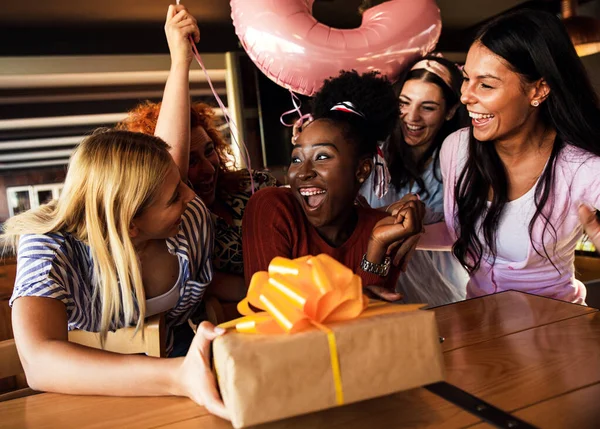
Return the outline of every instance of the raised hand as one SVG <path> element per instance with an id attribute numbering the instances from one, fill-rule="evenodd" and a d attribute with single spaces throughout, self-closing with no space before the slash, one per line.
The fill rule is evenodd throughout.
<path id="1" fill-rule="evenodd" d="M 399 209 L 403 207 L 407 202 L 412 201 L 420 201 L 420 199 L 417 194 L 410 193 L 405 195 L 401 198 L 401 199 L 389 205 L 385 208 L 385 211 L 391 215 L 396 215 Z M 423 205 L 423 209 L 424 211 L 424 207 Z"/>
<path id="2" fill-rule="evenodd" d="M 408 198 L 404 203 L 398 203 L 397 207 L 394 211 L 394 215 L 380 220 L 375 226 L 372 232 L 367 255 L 368 260 L 375 263 L 380 263 L 384 256 L 394 254 L 394 262 L 397 266 L 401 261 L 404 265 L 409 261 L 405 258 L 415 248 L 418 237 L 423 231 L 423 226 L 422 221 L 425 214 L 425 205 L 416 197 L 413 198 Z M 415 237 L 411 240 L 407 240 L 413 237 Z"/>
<path id="3" fill-rule="evenodd" d="M 199 41 L 199 31 L 196 21 L 183 5 L 170 5 L 168 9 L 165 26 L 165 32 L 171 56 L 171 65 L 165 88 L 155 131 L 155 135 L 163 139 L 170 147 L 170 153 L 180 171 L 182 179 L 186 183 L 189 169 L 190 137 L 191 135 L 190 120 L 189 70 L 193 56 L 190 38 L 196 42 Z"/>
<path id="4" fill-rule="evenodd" d="M 200 33 L 198 28 L 196 19 L 190 15 L 185 6 L 181 5 L 170 5 L 168 9 L 165 25 L 165 32 L 171 56 L 172 64 L 181 64 L 189 66 L 193 57 L 193 55 L 189 40 L 190 35 L 194 42 L 198 43 L 200 39 Z"/>

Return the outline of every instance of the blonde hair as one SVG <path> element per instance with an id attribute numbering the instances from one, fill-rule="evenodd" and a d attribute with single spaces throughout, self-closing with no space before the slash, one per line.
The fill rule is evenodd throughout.
<path id="1" fill-rule="evenodd" d="M 103 344 L 112 321 L 117 325 L 123 313 L 125 325 L 135 323 L 138 330 L 142 326 L 145 314 L 145 298 L 139 261 L 129 234 L 129 228 L 133 219 L 141 214 L 156 198 L 171 166 L 172 159 L 168 151 L 169 146 L 159 138 L 139 133 L 111 130 L 98 130 L 81 143 L 71 158 L 62 194 L 59 199 L 11 218 L 4 223 L 6 245 L 16 251 L 20 236 L 24 234 L 45 234 L 55 232 L 70 234 L 90 247 L 94 267 L 93 290 L 93 303 L 99 295 L 101 304 L 101 316 L 100 333 Z M 135 321 L 136 303 L 139 315 Z"/>

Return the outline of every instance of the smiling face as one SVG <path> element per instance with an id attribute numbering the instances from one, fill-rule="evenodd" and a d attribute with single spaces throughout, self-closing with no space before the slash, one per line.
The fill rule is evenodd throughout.
<path id="1" fill-rule="evenodd" d="M 404 137 L 405 142 L 410 146 L 415 147 L 420 147 L 426 150 L 433 142 L 436 136 L 446 119 L 446 103 L 444 99 L 442 89 L 436 84 L 416 79 L 412 79 L 405 82 L 399 97 L 400 105 L 400 123 Z"/>
<path id="2" fill-rule="evenodd" d="M 196 192 L 206 205 L 210 207 L 214 203 L 219 169 L 219 156 L 215 149 L 215 144 L 206 132 L 203 127 L 199 126 L 191 129 L 190 154 L 188 176 Z"/>
<path id="3" fill-rule="evenodd" d="M 502 58 L 496 55 L 482 44 L 477 42 L 470 47 L 463 71 L 464 77 L 461 100 L 466 106 L 472 121 L 474 137 L 480 141 L 497 141 L 513 137 L 523 131 L 533 118 L 535 109 L 530 105 L 535 93 L 535 85 L 523 83 L 519 75 L 511 70 Z"/>
<path id="4" fill-rule="evenodd" d="M 295 144 L 292 154 L 292 159 L 288 172 L 288 177 L 293 193 L 301 205 L 308 220 L 316 228 L 329 226 L 341 219 L 345 219 L 352 210 L 354 200 L 360 186 L 359 178 L 366 178 L 370 172 L 370 165 L 366 159 L 362 160 L 357 159 L 356 149 L 354 144 L 345 137 L 339 125 L 332 121 L 325 119 L 317 119 L 303 130 Z M 366 162 L 368 167 L 364 168 Z"/>
<path id="5" fill-rule="evenodd" d="M 130 235 L 135 242 L 141 242 L 154 239 L 164 239 L 175 236 L 177 233 L 182 216 L 187 207 L 188 203 L 194 198 L 194 192 L 186 185 L 181 180 L 180 172 L 173 161 L 170 169 L 157 195 L 150 205 L 139 215 L 134 218 L 130 230 Z"/>

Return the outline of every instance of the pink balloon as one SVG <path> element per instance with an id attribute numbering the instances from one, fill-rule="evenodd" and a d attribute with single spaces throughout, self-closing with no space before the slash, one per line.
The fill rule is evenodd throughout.
<path id="1" fill-rule="evenodd" d="M 262 72 L 279 85 L 299 93 L 311 96 L 319 90 L 325 79 L 339 74 L 340 70 L 356 69 L 360 73 L 375 70 L 393 79 L 397 77 L 407 63 L 432 51 L 438 41 L 441 31 L 440 12 L 434 0 L 391 0 L 367 10 L 363 15 L 362 25 L 356 29 L 341 30 L 326 26 L 318 22 L 311 13 L 314 0 L 231 0 L 232 17 L 236 32 L 246 52 Z"/>

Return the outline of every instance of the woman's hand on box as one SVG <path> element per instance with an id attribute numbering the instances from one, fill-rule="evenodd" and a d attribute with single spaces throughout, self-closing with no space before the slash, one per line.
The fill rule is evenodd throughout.
<path id="1" fill-rule="evenodd" d="M 229 415 L 218 392 L 216 380 L 211 370 L 210 357 L 210 347 L 212 340 L 225 333 L 224 329 L 214 326 L 208 322 L 202 322 L 198 327 L 197 331 L 186 356 L 183 360 L 180 369 L 178 380 L 183 390 L 184 394 L 197 403 L 203 406 L 211 413 L 225 419 L 229 420 Z"/>

